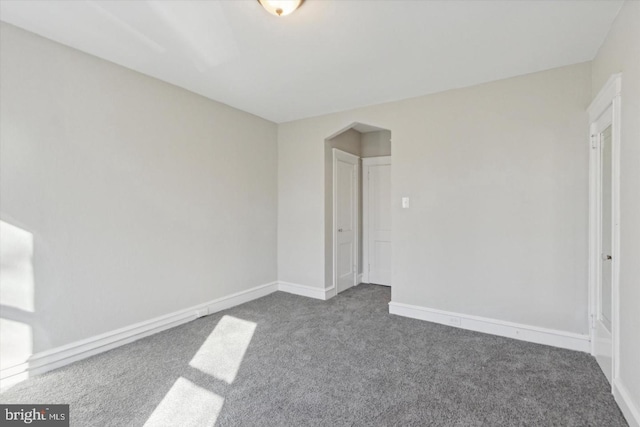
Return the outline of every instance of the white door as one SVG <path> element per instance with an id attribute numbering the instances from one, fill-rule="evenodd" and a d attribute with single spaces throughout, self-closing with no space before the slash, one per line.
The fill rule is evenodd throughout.
<path id="1" fill-rule="evenodd" d="M 588 108 L 591 140 L 589 159 L 590 163 L 589 196 L 589 275 L 591 330 L 591 352 L 611 385 L 619 377 L 620 335 L 619 318 L 620 296 L 619 292 L 620 248 L 620 142 L 621 75 L 612 75 Z"/>
<path id="2" fill-rule="evenodd" d="M 596 137 L 600 152 L 600 178 L 599 182 L 600 204 L 600 246 L 599 275 L 596 290 L 596 312 L 594 329 L 594 351 L 596 359 L 610 383 L 612 382 L 613 368 L 612 354 L 613 350 L 612 339 L 612 260 L 612 248 L 613 224 L 612 217 L 613 209 L 612 196 L 613 192 L 612 158 L 612 126 L 606 120 L 601 124 Z"/>
<path id="3" fill-rule="evenodd" d="M 334 224 L 334 282 L 337 294 L 357 284 L 358 222 L 358 157 L 333 148 L 333 162 Z"/>
<path id="4" fill-rule="evenodd" d="M 363 158 L 363 242 L 364 250 L 363 257 L 365 282 L 390 286 L 391 280 L 391 157 Z"/>

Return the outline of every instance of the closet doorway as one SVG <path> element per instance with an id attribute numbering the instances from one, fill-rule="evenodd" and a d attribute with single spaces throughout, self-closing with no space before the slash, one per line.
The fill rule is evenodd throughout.
<path id="1" fill-rule="evenodd" d="M 360 283 L 372 283 L 390 286 L 392 266 L 391 247 L 391 134 L 389 130 L 359 123 L 355 123 L 325 139 L 325 294 L 333 296 Z"/>

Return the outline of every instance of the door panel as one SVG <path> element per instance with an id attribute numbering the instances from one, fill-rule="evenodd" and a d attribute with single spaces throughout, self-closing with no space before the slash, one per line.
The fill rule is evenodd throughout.
<path id="1" fill-rule="evenodd" d="M 357 182 L 358 158 L 335 150 L 334 173 L 335 207 L 335 246 L 336 291 L 341 292 L 355 285 L 357 277 L 356 253 L 357 245 Z"/>
<path id="2" fill-rule="evenodd" d="M 368 222 L 368 230 L 364 230 L 368 238 L 368 281 L 372 283 L 390 286 L 391 281 L 391 166 L 389 159 L 388 163 L 369 165 L 367 175 L 368 183 L 367 187 L 368 195 Z"/>
<path id="3" fill-rule="evenodd" d="M 339 229 L 353 231 L 353 214 L 354 204 L 353 195 L 354 189 L 352 176 L 353 172 L 353 165 L 338 159 L 337 180 L 337 203 L 337 225 Z"/>
<path id="4" fill-rule="evenodd" d="M 595 321 L 595 337 L 594 349 L 596 359 L 608 380 L 612 382 L 612 330 L 611 326 L 612 312 L 612 244 L 613 227 L 612 216 L 612 151 L 611 126 L 607 126 L 598 136 L 600 144 L 600 169 L 601 173 L 600 180 L 600 225 L 601 252 L 600 263 L 600 275 L 596 292 L 597 301 L 596 306 L 597 313 Z"/>
<path id="5" fill-rule="evenodd" d="M 606 257 L 611 256 L 612 250 L 612 185 L 611 126 L 608 126 L 602 134 L 601 153 L 602 165 L 602 254 L 601 305 L 600 312 L 600 316 L 605 326 L 610 332 L 611 328 L 611 302 L 612 289 L 611 285 L 612 279 L 612 261 Z"/>
<path id="6" fill-rule="evenodd" d="M 372 252 L 372 268 L 370 272 L 370 283 L 385 285 L 390 286 L 391 282 L 391 242 L 388 240 L 378 240 L 382 238 L 378 238 L 373 242 L 374 248 Z M 385 239 L 389 239 L 386 235 Z"/>

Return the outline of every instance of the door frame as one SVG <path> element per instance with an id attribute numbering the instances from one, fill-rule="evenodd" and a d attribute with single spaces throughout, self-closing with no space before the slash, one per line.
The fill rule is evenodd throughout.
<path id="1" fill-rule="evenodd" d="M 591 354 L 595 357 L 595 326 L 597 321 L 599 297 L 597 293 L 600 285 L 601 277 L 601 254 L 602 250 L 601 231 L 602 224 L 601 205 L 602 196 L 601 187 L 601 154 L 599 138 L 597 131 L 598 122 L 603 121 L 603 114 L 610 114 L 612 137 L 612 251 L 612 296 L 611 300 L 612 306 L 611 332 L 612 338 L 611 350 L 612 358 L 611 386 L 613 391 L 614 386 L 619 376 L 619 305 L 620 237 L 620 125 L 621 117 L 621 73 L 611 76 L 588 108 L 589 122 L 589 239 L 589 324 L 591 343 Z"/>
<path id="2" fill-rule="evenodd" d="M 359 187 L 358 183 L 360 166 L 359 165 L 360 157 L 336 148 L 332 148 L 333 174 L 332 184 L 333 216 L 332 226 L 333 242 L 333 248 L 332 252 L 333 262 L 333 282 L 334 296 L 338 296 L 337 259 L 338 234 L 337 217 L 337 162 L 339 156 L 346 156 L 355 160 L 354 172 L 351 177 L 354 183 L 353 188 L 353 198 L 355 201 L 353 214 L 354 216 L 353 221 L 355 233 L 354 242 L 353 246 L 354 250 L 353 258 L 355 264 L 354 268 L 355 272 L 354 277 L 354 286 L 358 285 L 359 267 L 359 220 Z"/>
<path id="3" fill-rule="evenodd" d="M 364 266 L 368 266 L 370 254 L 369 253 L 369 183 L 368 174 L 371 166 L 391 164 L 392 162 L 392 156 L 379 156 L 381 157 L 362 158 L 362 189 L 363 187 L 362 220 L 363 224 L 362 229 L 363 242 L 362 246 L 363 254 L 363 271 L 362 275 L 364 283 L 369 283 L 369 268 L 364 268 Z M 367 179 L 364 178 L 366 173 Z"/>

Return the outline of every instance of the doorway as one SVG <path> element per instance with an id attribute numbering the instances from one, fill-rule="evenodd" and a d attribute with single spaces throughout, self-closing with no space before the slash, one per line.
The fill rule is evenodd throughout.
<path id="1" fill-rule="evenodd" d="M 364 182 L 362 172 L 365 163 L 371 162 L 371 158 L 391 158 L 391 131 L 359 123 L 353 124 L 337 132 L 325 140 L 325 296 L 331 297 L 360 283 L 368 283 L 368 263 L 364 263 L 363 194 Z M 387 249 L 380 244 L 377 249 L 383 248 L 389 256 L 383 257 L 386 263 L 380 271 L 389 277 L 385 280 L 376 279 L 390 286 L 391 267 L 390 248 L 390 207 L 389 214 L 381 218 L 387 225 Z M 383 197 L 375 199 L 379 203 L 390 202 L 390 175 L 383 172 L 384 178 L 388 184 L 383 192 Z M 355 170 L 355 182 L 347 176 Z"/>
<path id="2" fill-rule="evenodd" d="M 589 257 L 591 336 L 591 352 L 612 387 L 618 375 L 619 336 L 618 317 L 619 308 L 618 285 L 619 259 L 619 171 L 620 75 L 614 75 L 608 82 L 589 107 L 591 144 L 590 157 L 590 175 L 589 190 L 590 194 Z"/>

